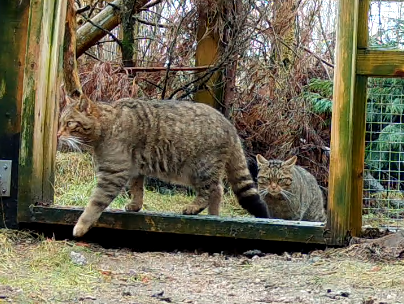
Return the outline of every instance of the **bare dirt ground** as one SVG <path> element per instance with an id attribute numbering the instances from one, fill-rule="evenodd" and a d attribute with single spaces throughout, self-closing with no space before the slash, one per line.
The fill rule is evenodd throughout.
<path id="1" fill-rule="evenodd" d="M 334 249 L 313 252 L 307 255 L 298 253 L 278 255 L 271 254 L 249 257 L 243 255 L 235 256 L 220 254 L 177 252 L 153 252 L 139 253 L 124 249 L 115 250 L 103 248 L 97 245 L 32 237 L 23 233 L 0 230 L 0 303 L 130 303 L 134 304 L 163 303 L 225 304 L 264 303 L 359 303 L 363 304 L 404 303 L 404 261 L 397 258 L 381 261 L 358 255 L 355 246 L 347 249 Z"/>

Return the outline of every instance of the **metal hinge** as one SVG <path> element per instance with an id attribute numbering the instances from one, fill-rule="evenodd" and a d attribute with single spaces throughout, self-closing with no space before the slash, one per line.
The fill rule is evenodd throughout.
<path id="1" fill-rule="evenodd" d="M 10 160 L 0 160 L 0 196 L 2 197 L 6 197 L 10 196 L 11 182 L 11 175 L 12 161 Z"/>

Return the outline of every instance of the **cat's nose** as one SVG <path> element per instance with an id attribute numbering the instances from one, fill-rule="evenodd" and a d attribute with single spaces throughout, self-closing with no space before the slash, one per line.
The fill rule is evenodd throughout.
<path id="1" fill-rule="evenodd" d="M 272 189 L 276 189 L 277 188 L 277 184 L 275 183 L 271 183 L 270 186 Z"/>

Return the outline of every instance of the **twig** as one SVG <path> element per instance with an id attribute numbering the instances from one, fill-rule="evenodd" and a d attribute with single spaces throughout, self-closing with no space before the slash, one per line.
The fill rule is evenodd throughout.
<path id="1" fill-rule="evenodd" d="M 76 14 L 81 14 L 85 12 L 86 11 L 90 10 L 92 8 L 88 5 L 85 6 L 85 7 L 77 9 L 76 12 Z"/>
<path id="2" fill-rule="evenodd" d="M 161 90 L 164 89 L 159 85 L 154 83 L 145 78 L 142 78 L 142 80 L 156 87 Z"/>
<path id="3" fill-rule="evenodd" d="M 91 18 L 91 16 L 93 13 L 98 4 L 101 0 L 97 0 L 95 4 L 92 5 L 94 6 L 92 6 L 90 11 L 87 16 L 89 18 Z"/>
<path id="4" fill-rule="evenodd" d="M 183 22 L 186 18 L 190 12 L 188 12 L 180 21 L 176 29 L 174 36 L 174 38 L 167 51 L 168 57 L 168 61 L 164 82 L 163 90 L 161 94 L 161 99 L 164 99 L 166 93 L 169 76 L 170 68 L 172 63 L 173 55 L 173 50 L 177 41 L 178 36 Z"/>
<path id="5" fill-rule="evenodd" d="M 86 51 L 83 53 L 90 57 L 98 61 L 103 62 L 102 60 L 88 52 L 89 51 Z"/>
<path id="6" fill-rule="evenodd" d="M 328 52 L 330 56 L 330 58 L 332 62 L 332 64 L 334 64 L 333 55 L 329 42 L 327 39 L 324 28 L 322 23 L 321 18 L 320 16 L 317 16 L 317 20 L 318 19 L 321 32 L 322 35 L 326 45 Z"/>
<path id="7" fill-rule="evenodd" d="M 151 7 L 156 5 L 162 2 L 162 0 L 154 0 L 156 1 L 152 1 L 148 3 L 142 7 L 141 6 L 140 11 L 146 10 Z"/>
<path id="8" fill-rule="evenodd" d="M 125 67 L 124 70 L 128 70 L 130 72 L 128 73 L 141 72 L 153 72 L 166 71 L 168 67 Z M 212 67 L 213 66 L 207 65 L 203 66 L 189 67 L 170 67 L 170 71 L 203 71 L 208 69 Z"/>
<path id="9" fill-rule="evenodd" d="M 159 24 L 147 21 L 139 18 L 135 16 L 133 16 L 132 19 L 134 22 L 138 22 L 143 24 L 157 27 L 162 28 L 171 28 L 171 26 L 167 25 Z"/>
<path id="10" fill-rule="evenodd" d="M 294 43 L 295 46 L 301 48 L 305 51 L 310 54 L 314 57 L 322 62 L 328 66 L 334 68 L 334 65 L 331 63 L 321 58 L 321 57 L 314 53 L 312 51 L 305 47 L 301 45 L 296 45 L 298 44 Z"/>
<path id="11" fill-rule="evenodd" d="M 94 22 L 90 19 L 83 15 L 82 15 L 84 19 L 92 25 L 101 30 L 107 34 L 121 47 L 122 47 L 122 42 L 113 34 L 109 31 L 105 29 L 99 25 Z"/>

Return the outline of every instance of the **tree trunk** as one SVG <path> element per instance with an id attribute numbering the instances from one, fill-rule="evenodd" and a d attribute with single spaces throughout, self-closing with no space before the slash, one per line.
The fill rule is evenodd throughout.
<path id="1" fill-rule="evenodd" d="M 121 22 L 122 32 L 122 60 L 123 66 L 128 67 L 133 67 L 134 65 L 133 59 L 134 55 L 134 22 L 132 19 L 132 9 L 134 6 L 136 0 L 124 0 L 123 2 L 121 14 L 122 24 Z"/>
<path id="2" fill-rule="evenodd" d="M 292 51 L 296 41 L 296 22 L 297 0 L 278 0 L 274 1 L 273 8 L 273 23 L 274 36 L 272 45 L 277 47 L 273 47 L 273 54 L 274 60 L 282 66 L 287 70 L 289 69 L 294 60 L 294 55 L 293 51 Z M 276 41 L 279 37 L 282 41 Z"/>
<path id="3" fill-rule="evenodd" d="M 78 29 L 77 36 L 77 57 L 80 56 L 92 46 L 96 44 L 99 40 L 108 34 L 107 32 L 101 29 L 109 31 L 113 30 L 121 21 L 119 10 L 123 7 L 122 6 L 124 0 L 117 0 L 109 4 L 98 14 L 91 19 L 91 22 L 88 22 Z M 141 7 L 143 7 L 149 0 L 138 0 L 135 5 L 133 12 L 134 14 L 139 12 Z M 92 25 L 96 24 L 97 26 Z"/>
<path id="4" fill-rule="evenodd" d="M 68 0 L 67 7 L 65 27 L 64 40 L 63 68 L 64 78 L 64 90 L 67 95 L 73 97 L 80 97 L 82 94 L 82 88 L 79 77 L 76 58 L 76 30 L 77 26 L 76 13 L 74 6 L 74 0 Z M 64 103 L 60 106 L 63 107 Z"/>
<path id="5" fill-rule="evenodd" d="M 217 14 L 215 15 L 215 8 L 210 8 L 205 2 L 198 2 L 198 21 L 197 36 L 196 61 L 196 66 L 213 65 L 219 57 L 220 53 L 220 39 L 218 31 L 215 29 Z M 215 108 L 219 108 L 220 103 L 222 102 L 223 90 L 223 86 L 219 84 L 221 82 L 222 74 L 221 72 L 215 72 L 207 82 L 204 87 L 199 89 L 194 96 L 195 101 L 207 104 Z M 219 1 L 215 0 L 217 5 Z"/>
<path id="6" fill-rule="evenodd" d="M 223 107 L 224 105 L 223 113 L 228 119 L 231 113 L 230 112 L 232 103 L 234 102 L 235 96 L 236 82 L 237 60 L 237 54 L 231 59 L 231 63 L 226 66 L 224 78 L 225 80 L 224 86 Z M 235 0 L 231 1 L 224 2 L 224 16 L 227 25 L 224 30 L 224 36 L 223 40 L 225 44 L 229 44 L 231 40 L 237 38 L 233 36 L 238 16 L 240 15 L 241 4 L 242 4 L 240 0 Z"/>

